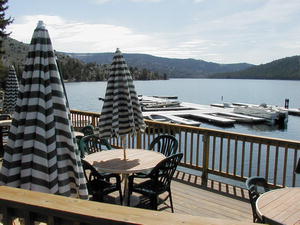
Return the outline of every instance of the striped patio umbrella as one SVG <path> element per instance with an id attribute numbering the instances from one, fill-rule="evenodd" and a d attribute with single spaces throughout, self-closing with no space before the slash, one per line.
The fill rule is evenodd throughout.
<path id="1" fill-rule="evenodd" d="M 70 119 L 70 111 L 66 103 L 66 95 L 63 90 L 62 82 L 57 66 L 54 53 L 48 32 L 42 21 L 40 21 L 33 34 L 25 67 L 21 80 L 19 93 L 9 135 L 7 146 L 4 152 L 3 164 L 0 175 L 0 184 L 15 187 L 37 191 L 87 199 L 88 194 L 78 151 Z"/>
<path id="2" fill-rule="evenodd" d="M 8 76 L 6 82 L 5 88 L 5 92 L 3 106 L 3 112 L 9 114 L 13 114 L 13 112 L 14 112 L 18 94 L 19 88 L 18 80 L 17 79 L 16 72 L 14 68 L 14 66 L 10 66 Z"/>
<path id="3" fill-rule="evenodd" d="M 117 49 L 113 58 L 113 61 L 110 70 L 110 74 L 107 83 L 107 87 L 104 101 L 100 117 L 99 125 L 100 137 L 122 137 L 124 143 L 125 140 L 125 135 L 128 134 L 134 135 L 137 131 L 144 132 L 146 126 L 142 114 L 141 109 L 136 91 L 133 82 L 130 72 L 123 56 L 119 49 Z M 124 159 L 126 159 L 125 150 L 125 144 L 124 147 Z"/>

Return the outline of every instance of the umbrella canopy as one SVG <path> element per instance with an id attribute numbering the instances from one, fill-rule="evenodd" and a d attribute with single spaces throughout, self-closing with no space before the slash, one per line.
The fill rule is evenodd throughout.
<path id="1" fill-rule="evenodd" d="M 75 197 L 79 197 L 87 199 L 88 194 L 78 151 L 70 119 L 70 112 L 66 102 L 66 97 L 62 86 L 62 82 L 57 66 L 54 53 L 48 32 L 41 20 L 33 34 L 25 67 L 21 80 L 19 93 L 9 135 L 7 146 L 4 153 L 3 163 L 0 175 L 0 183 L 9 186 L 43 192 Z"/>
<path id="2" fill-rule="evenodd" d="M 116 50 L 110 70 L 110 75 L 107 82 L 107 87 L 104 101 L 100 117 L 99 128 L 101 138 L 102 137 L 114 137 L 123 136 L 127 134 L 134 134 L 139 131 L 144 132 L 146 126 L 144 122 L 138 98 L 133 82 L 130 72 L 123 56 L 119 49 Z"/>
<path id="3" fill-rule="evenodd" d="M 6 82 L 5 88 L 5 92 L 3 106 L 3 112 L 8 114 L 12 114 L 14 112 L 18 94 L 19 88 L 18 80 L 17 79 L 16 72 L 14 68 L 14 66 L 10 66 L 9 72 L 8 75 Z"/>

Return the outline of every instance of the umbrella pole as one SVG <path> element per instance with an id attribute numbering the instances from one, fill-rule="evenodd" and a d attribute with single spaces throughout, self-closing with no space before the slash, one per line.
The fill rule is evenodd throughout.
<path id="1" fill-rule="evenodd" d="M 124 135 L 121 137 L 123 145 L 123 150 L 124 160 L 126 160 L 127 159 L 126 154 L 126 135 Z"/>

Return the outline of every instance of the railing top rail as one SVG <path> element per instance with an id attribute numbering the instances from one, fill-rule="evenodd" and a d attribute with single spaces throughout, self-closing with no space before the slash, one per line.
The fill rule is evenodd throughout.
<path id="1" fill-rule="evenodd" d="M 91 115 L 100 116 L 100 113 L 96 112 L 86 111 L 74 109 L 69 110 L 72 112 L 70 113 L 78 113 L 82 114 Z"/>
<path id="2" fill-rule="evenodd" d="M 49 194 L 20 189 L 4 186 L 0 186 L 0 204 L 1 208 L 6 208 L 20 209 L 26 212 L 32 212 L 44 215 L 48 215 L 62 218 L 71 219 L 78 222 L 83 222 L 87 224 L 99 224 L 104 222 L 108 222 L 108 224 L 163 224 L 189 224 L 193 225 L 210 224 L 252 224 L 247 222 L 224 220 L 195 216 L 164 212 L 160 212 L 116 205 L 101 203 Z"/>
<path id="3" fill-rule="evenodd" d="M 273 143 L 275 142 L 284 145 L 284 143 L 292 144 L 293 145 L 298 146 L 299 149 L 300 147 L 300 141 L 294 140 L 285 139 L 277 138 L 262 136 L 247 134 L 240 133 L 236 132 L 220 130 L 209 128 L 197 127 L 185 125 L 169 123 L 167 122 L 161 122 L 149 120 L 145 120 L 147 124 L 158 125 L 164 126 L 168 126 L 171 128 L 191 131 L 192 132 L 204 134 L 206 135 L 228 137 L 238 137 L 238 139 L 243 140 L 241 139 L 246 139 L 250 141 L 261 142 L 268 142 Z"/>

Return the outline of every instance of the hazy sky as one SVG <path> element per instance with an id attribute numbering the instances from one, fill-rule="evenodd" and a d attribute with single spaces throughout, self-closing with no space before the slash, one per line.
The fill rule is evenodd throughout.
<path id="1" fill-rule="evenodd" d="M 23 42 L 29 43 L 38 20 L 43 20 L 49 32 L 54 48 L 59 51 L 72 52 L 114 52 L 118 46 L 123 53 L 143 53 L 172 58 L 191 58 L 220 63 L 231 63 L 244 62 L 256 64 L 265 63 L 288 56 L 299 55 L 300 49 L 300 0 L 9 0 L 7 14 L 15 19 L 13 24 L 9 26 L 7 30 L 12 32 L 11 37 Z"/>

